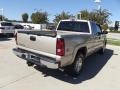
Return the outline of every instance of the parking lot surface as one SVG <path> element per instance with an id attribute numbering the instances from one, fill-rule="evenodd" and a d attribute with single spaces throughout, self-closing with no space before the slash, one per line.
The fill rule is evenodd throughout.
<path id="1" fill-rule="evenodd" d="M 107 45 L 107 48 L 104 55 L 95 54 L 91 56 L 88 57 L 86 61 L 80 76 L 76 78 L 72 77 L 68 75 L 64 72 L 59 70 L 55 70 L 44 68 L 43 68 L 36 66 L 32 67 L 28 67 L 26 64 L 26 61 L 14 55 L 12 49 L 16 47 L 15 44 L 14 39 L 10 39 L 0 39 L 0 90 L 120 90 L 120 47 Z"/>
<path id="2" fill-rule="evenodd" d="M 107 38 L 116 39 L 120 40 L 120 33 L 108 33 L 107 36 Z"/>

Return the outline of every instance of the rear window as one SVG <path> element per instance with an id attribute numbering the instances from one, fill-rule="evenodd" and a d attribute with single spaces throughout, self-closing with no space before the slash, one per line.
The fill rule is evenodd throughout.
<path id="1" fill-rule="evenodd" d="M 13 26 L 13 24 L 11 23 L 3 22 L 2 21 L 1 26 Z"/>
<path id="2" fill-rule="evenodd" d="M 80 32 L 89 33 L 89 29 L 88 22 L 84 22 L 70 21 L 64 21 L 60 22 L 60 23 L 57 30 L 67 31 L 71 31 Z"/>

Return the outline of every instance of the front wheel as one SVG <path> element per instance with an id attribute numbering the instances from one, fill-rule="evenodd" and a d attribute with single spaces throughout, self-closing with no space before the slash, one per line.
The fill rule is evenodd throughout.
<path id="1" fill-rule="evenodd" d="M 78 76 L 80 73 L 82 69 L 83 65 L 83 59 L 84 61 L 83 56 L 80 52 L 79 55 L 78 53 L 73 64 L 66 68 L 65 71 L 67 71 L 70 75 L 74 76 Z"/>
<path id="2" fill-rule="evenodd" d="M 103 46 L 99 51 L 98 53 L 101 55 L 103 55 L 105 50 L 105 48 Z"/>
<path id="3" fill-rule="evenodd" d="M 106 43 L 104 43 L 104 46 L 97 52 L 101 55 L 103 55 L 105 51 L 106 47 Z"/>

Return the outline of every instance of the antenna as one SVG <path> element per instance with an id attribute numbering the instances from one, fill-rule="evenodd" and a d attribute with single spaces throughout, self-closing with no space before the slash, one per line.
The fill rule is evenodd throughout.
<path id="1" fill-rule="evenodd" d="M 93 1 L 97 4 L 97 8 L 98 10 L 101 9 L 101 0 L 97 0 Z"/>

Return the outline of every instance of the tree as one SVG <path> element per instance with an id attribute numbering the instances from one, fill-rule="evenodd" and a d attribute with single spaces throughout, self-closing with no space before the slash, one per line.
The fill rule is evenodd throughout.
<path id="1" fill-rule="evenodd" d="M 119 21 L 115 21 L 115 28 L 114 28 L 117 32 L 119 28 Z"/>
<path id="2" fill-rule="evenodd" d="M 60 14 L 55 15 L 55 19 L 53 20 L 56 24 L 61 20 L 68 19 L 73 16 L 70 14 L 69 13 L 69 12 L 62 11 Z"/>
<path id="3" fill-rule="evenodd" d="M 46 12 L 38 11 L 34 13 L 32 13 L 31 18 L 32 22 L 36 24 L 41 24 L 48 23 L 49 19 L 48 21 L 48 13 Z"/>
<path id="4" fill-rule="evenodd" d="M 4 17 L 1 15 L 0 16 L 0 21 L 2 21 Z"/>
<path id="5" fill-rule="evenodd" d="M 104 23 L 109 23 L 110 22 L 109 19 L 109 15 L 110 17 L 111 13 L 109 13 L 109 11 L 105 9 L 102 10 L 102 9 L 98 10 L 94 10 L 93 13 L 95 16 L 95 18 L 96 22 L 100 24 L 101 25 L 106 24 Z"/>
<path id="6" fill-rule="evenodd" d="M 5 16 L 1 15 L 0 16 L 0 21 L 4 21 L 8 20 Z"/>
<path id="7" fill-rule="evenodd" d="M 24 22 L 28 22 L 29 15 L 27 13 L 23 13 L 22 16 L 23 23 Z"/>
<path id="8" fill-rule="evenodd" d="M 86 10 L 81 11 L 81 15 L 82 19 L 89 20 L 93 21 L 99 24 L 103 27 L 104 27 L 103 29 L 107 29 L 106 28 L 108 25 L 109 22 L 110 24 L 109 15 L 110 17 L 111 13 L 109 13 L 109 11 L 105 9 L 102 10 L 102 9 L 98 10 L 94 10 L 90 12 L 89 12 Z M 105 25 L 106 26 L 104 26 L 104 25 Z"/>
<path id="9" fill-rule="evenodd" d="M 89 12 L 86 10 L 84 10 L 80 12 L 81 14 L 81 18 L 85 20 L 89 20 Z"/>

